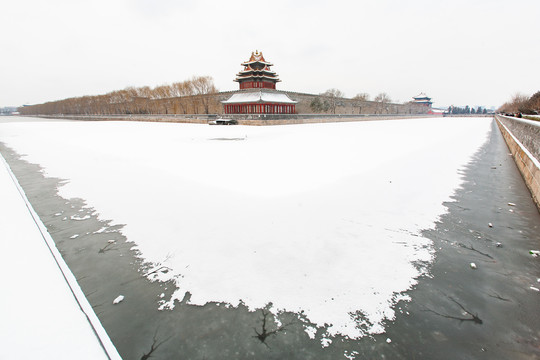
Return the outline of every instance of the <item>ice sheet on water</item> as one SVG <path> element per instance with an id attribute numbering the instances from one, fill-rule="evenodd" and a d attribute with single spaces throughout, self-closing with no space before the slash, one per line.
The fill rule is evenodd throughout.
<path id="1" fill-rule="evenodd" d="M 237 306 L 241 301 L 251 309 L 262 308 L 272 302 L 275 315 L 281 311 L 302 312 L 312 326 L 323 327 L 329 324 L 321 341 L 323 346 L 329 344 L 332 336 L 339 334 L 353 338 L 384 331 L 383 321 L 394 318 L 394 305 L 403 298 L 395 296 L 411 288 L 426 271 L 434 253 L 431 242 L 420 236 L 420 230 L 432 227 L 461 180 L 460 170 L 485 141 L 492 120 L 484 118 L 443 118 L 392 121 L 264 127 L 213 127 L 184 124 L 129 123 L 125 122 L 79 123 L 2 124 L 0 140 L 45 168 L 49 175 L 70 180 L 58 190 L 65 198 L 81 197 L 105 219 L 126 225 L 122 231 L 147 263 L 161 263 L 168 253 L 175 255 L 167 264 L 178 288 L 161 306 L 165 308 L 190 293 L 192 304 L 199 305 L 215 302 Z M 242 138 L 249 136 L 249 141 L 208 141 L 209 138 Z M 95 146 L 95 138 L 100 138 L 100 147 Z M 44 130 L 50 135 L 45 140 L 42 135 Z"/>

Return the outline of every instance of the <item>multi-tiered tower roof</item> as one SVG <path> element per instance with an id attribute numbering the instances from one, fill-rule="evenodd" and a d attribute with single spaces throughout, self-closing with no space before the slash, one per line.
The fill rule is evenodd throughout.
<path id="1" fill-rule="evenodd" d="M 260 88 L 271 89 L 276 89 L 276 83 L 280 81 L 276 73 L 269 68 L 274 65 L 265 60 L 262 53 L 257 52 L 252 52 L 251 56 L 249 60 L 241 64 L 245 68 L 239 73 L 234 81 L 239 82 L 240 89 Z"/>

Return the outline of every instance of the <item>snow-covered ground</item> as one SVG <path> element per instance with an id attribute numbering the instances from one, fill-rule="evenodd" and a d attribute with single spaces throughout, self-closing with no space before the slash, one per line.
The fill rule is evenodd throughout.
<path id="1" fill-rule="evenodd" d="M 304 312 L 305 319 L 317 326 L 329 325 L 327 337 L 339 334 L 353 338 L 384 332 L 383 322 L 394 317 L 393 307 L 428 269 L 436 252 L 429 240 L 420 236 L 420 230 L 431 228 L 445 209 L 443 205 L 460 185 L 460 171 L 486 140 L 492 118 L 431 118 L 424 119 L 263 127 L 227 126 L 130 122 L 25 122 L 0 124 L 0 140 L 32 162 L 42 165 L 48 175 L 70 180 L 59 190 L 62 197 L 81 197 L 104 218 L 126 225 L 123 232 L 148 262 L 164 262 L 172 271 L 158 276 L 162 280 L 174 278 L 178 287 L 172 298 L 155 305 L 165 309 L 174 307 L 174 300 L 182 300 L 187 291 L 191 294 L 190 304 L 201 305 L 210 302 L 222 302 L 235 306 L 242 302 L 254 310 L 272 302 L 272 311 Z M 306 324 L 306 331 L 313 335 L 314 329 Z"/>
<path id="2" fill-rule="evenodd" d="M 3 159 L 0 155 L 0 252 L 3 256 L 2 296 L 0 296 L 0 337 L 3 343 L 0 358 L 5 359 L 109 359 L 87 317 L 97 320 L 89 303 L 79 305 L 46 243 L 41 231 L 45 231 L 45 227 L 33 218 L 32 214 L 12 177 Z M 93 323 L 98 326 L 97 330 L 114 360 L 120 358 L 99 323 Z M 71 275 L 75 287 L 75 278 Z M 67 268 L 66 276 L 70 275 Z"/>

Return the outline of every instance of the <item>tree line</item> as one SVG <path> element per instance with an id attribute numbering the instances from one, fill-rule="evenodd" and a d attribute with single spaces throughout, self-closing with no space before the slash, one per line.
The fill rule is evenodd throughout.
<path id="1" fill-rule="evenodd" d="M 190 79 L 180 82 L 152 87 L 147 86 L 139 87 L 128 87 L 122 90 L 113 91 L 103 95 L 77 97 L 18 108 L 19 112 L 24 115 L 42 114 L 47 115 L 59 114 L 72 115 L 86 115 L 135 114 L 197 114 L 214 112 L 219 103 L 212 95 L 218 92 L 212 77 L 208 76 L 195 76 Z"/>
<path id="2" fill-rule="evenodd" d="M 345 100 L 343 92 L 338 89 L 332 88 L 322 93 L 311 101 L 310 108 L 314 113 L 329 113 L 336 114 L 336 108 L 339 106 L 343 106 Z M 392 102 L 390 98 L 386 93 L 381 93 L 375 97 L 371 108 L 375 114 L 380 113 L 389 112 L 386 105 Z M 369 93 L 359 93 L 352 98 L 354 108 L 361 108 L 363 104 L 370 101 Z"/>
<path id="3" fill-rule="evenodd" d="M 502 105 L 498 110 L 499 112 L 506 113 L 519 113 L 531 115 L 540 114 L 540 91 L 538 91 L 530 97 L 526 95 L 520 93 L 516 93 L 510 100 Z"/>
<path id="4" fill-rule="evenodd" d="M 76 97 L 18 108 L 21 115 L 107 115 L 204 114 L 219 114 L 223 112 L 223 107 L 220 101 L 227 95 L 218 92 L 211 76 L 196 76 L 184 81 L 153 87 L 146 86 L 140 87 L 130 87 L 100 95 Z M 333 88 L 307 100 L 300 99 L 297 108 L 306 113 L 335 113 L 375 114 L 426 113 L 426 108 L 410 102 L 402 105 L 393 103 L 389 96 L 385 93 L 380 93 L 372 101 L 367 93 L 360 93 L 352 98 L 345 98 L 343 91 Z"/>
<path id="5" fill-rule="evenodd" d="M 487 109 L 485 108 L 479 107 L 476 109 L 473 107 L 469 107 L 468 105 L 464 107 L 462 107 L 450 106 L 447 110 L 448 113 L 453 114 L 487 114 Z"/>

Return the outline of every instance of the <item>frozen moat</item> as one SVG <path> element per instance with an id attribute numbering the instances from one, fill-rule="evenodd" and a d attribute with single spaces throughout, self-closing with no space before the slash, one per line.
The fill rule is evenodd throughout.
<path id="1" fill-rule="evenodd" d="M 153 340 L 161 346 L 151 355 L 158 357 L 308 358 L 369 357 L 382 353 L 403 358 L 428 354 L 442 358 L 444 347 L 453 348 L 453 353 L 476 357 L 503 343 L 510 352 L 534 353 L 536 329 L 525 315 L 512 331 L 499 332 L 509 316 L 535 310 L 537 295 L 530 288 L 538 277 L 538 264 L 527 252 L 538 243 L 538 215 L 491 119 L 435 119 L 259 128 L 240 127 L 212 128 L 198 125 L 56 122 L 1 124 L 0 140 L 7 148 L 1 149 L 75 275 L 121 354 L 126 358 L 139 358 L 150 351 Z M 111 304 L 119 294 L 125 296 L 121 304 Z M 215 141 L 232 137 L 244 141 Z M 471 261 L 479 265 L 475 271 L 469 267 Z M 518 205 L 508 210 L 508 201 Z"/>

